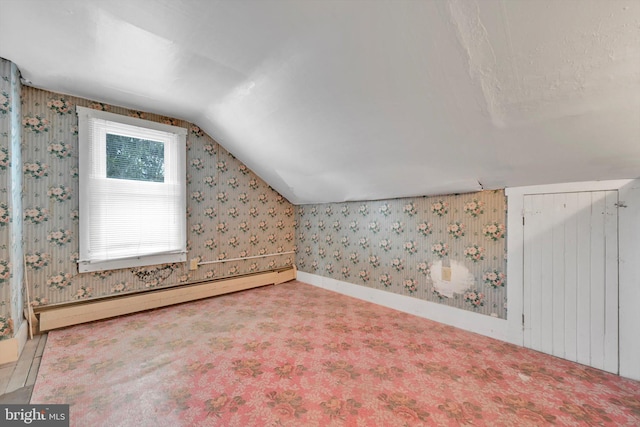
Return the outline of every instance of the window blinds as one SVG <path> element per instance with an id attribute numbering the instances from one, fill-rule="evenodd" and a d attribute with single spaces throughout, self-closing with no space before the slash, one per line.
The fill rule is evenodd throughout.
<path id="1" fill-rule="evenodd" d="M 99 111 L 77 107 L 79 120 L 80 160 L 80 271 L 92 271 L 182 261 L 186 259 L 186 232 L 185 129 Z M 107 177 L 107 134 L 160 143 L 164 146 L 164 161 L 163 182 L 157 182 L 135 179 Z M 129 163 L 138 163 L 144 168 L 144 158 L 133 158 Z"/>

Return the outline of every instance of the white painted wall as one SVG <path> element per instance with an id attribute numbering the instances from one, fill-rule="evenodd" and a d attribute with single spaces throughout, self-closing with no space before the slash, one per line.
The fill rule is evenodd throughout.
<path id="1" fill-rule="evenodd" d="M 619 308 L 619 357 L 620 375 L 640 381 L 640 243 L 640 180 L 635 180 L 623 186 L 619 189 L 619 200 L 628 207 L 619 209 Z"/>

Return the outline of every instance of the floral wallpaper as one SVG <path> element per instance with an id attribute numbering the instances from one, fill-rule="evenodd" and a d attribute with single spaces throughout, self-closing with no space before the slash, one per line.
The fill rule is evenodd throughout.
<path id="1" fill-rule="evenodd" d="M 295 257 L 292 253 L 260 258 L 248 257 L 293 251 L 295 242 L 294 220 L 296 212 L 291 204 L 195 125 L 179 120 L 32 88 L 23 87 L 23 130 L 22 171 L 24 180 L 23 219 L 27 274 L 31 287 L 32 305 L 57 303 L 123 293 L 175 284 L 263 271 L 292 265 Z M 188 263 L 79 274 L 76 263 L 79 249 L 78 236 L 78 134 L 76 105 L 162 122 L 187 128 L 187 185 L 188 259 L 198 258 L 202 261 L 248 258 L 244 260 L 205 265 L 194 271 L 188 271 Z"/>
<path id="2" fill-rule="evenodd" d="M 21 211 L 22 183 L 22 177 L 20 169 L 13 166 L 21 164 L 21 152 L 20 148 L 21 138 L 20 116 L 21 112 L 20 98 L 21 88 L 19 71 L 16 66 L 9 61 L 0 58 L 0 339 L 12 338 L 22 323 L 23 296 L 22 292 L 23 274 L 22 219 L 20 215 L 15 216 L 11 213 Z"/>
<path id="3" fill-rule="evenodd" d="M 30 285 L 31 304 L 35 306 L 113 295 L 213 278 L 227 277 L 288 266 L 294 263 L 303 271 L 506 319 L 505 235 L 506 201 L 503 191 L 488 191 L 472 194 L 316 205 L 293 206 L 233 156 L 195 125 L 184 121 L 28 87 L 20 87 L 18 70 L 8 61 L 0 60 L 0 232 L 3 244 L 0 248 L 0 337 L 10 337 L 21 322 L 23 255 L 26 260 L 24 273 Z M 202 261 L 241 259 L 201 266 L 197 271 L 188 271 L 188 263 L 81 274 L 77 271 L 79 206 L 78 199 L 78 135 L 76 105 L 167 123 L 189 129 L 187 140 L 187 210 L 189 259 L 198 258 Z M 12 139 L 21 143 L 21 150 L 12 149 Z M 11 215 L 15 206 L 22 215 Z M 254 258 L 275 253 L 280 255 Z"/>
<path id="4" fill-rule="evenodd" d="M 506 200 L 503 190 L 468 194 L 373 201 L 298 206 L 296 219 L 297 239 L 297 268 L 302 271 L 373 288 L 413 297 L 501 318 L 506 318 L 506 248 L 505 244 Z"/>

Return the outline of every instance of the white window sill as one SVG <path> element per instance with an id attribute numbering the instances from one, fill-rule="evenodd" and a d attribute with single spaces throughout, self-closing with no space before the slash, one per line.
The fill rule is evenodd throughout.
<path id="1" fill-rule="evenodd" d="M 113 260 L 97 262 L 79 261 L 78 264 L 79 273 L 84 273 L 120 269 L 127 268 L 140 267 L 163 264 L 186 262 L 187 256 L 185 252 L 180 254 L 168 254 L 145 256 L 117 260 Z"/>

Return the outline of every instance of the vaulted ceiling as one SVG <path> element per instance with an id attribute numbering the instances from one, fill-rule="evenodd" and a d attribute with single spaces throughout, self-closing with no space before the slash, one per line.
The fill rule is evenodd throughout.
<path id="1" fill-rule="evenodd" d="M 188 0 L 0 0 L 0 56 L 14 62 L 31 85 L 54 91 L 185 119 L 196 123 L 289 200 L 297 204 L 401 197 L 470 191 L 476 189 L 563 182 L 640 177 L 640 2 L 636 0 L 547 0 L 525 1 L 490 0 L 356 1 L 270 0 L 216 1 Z"/>

